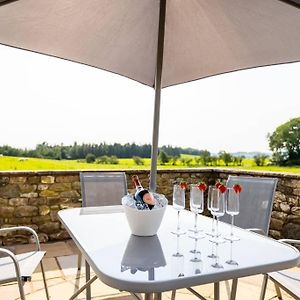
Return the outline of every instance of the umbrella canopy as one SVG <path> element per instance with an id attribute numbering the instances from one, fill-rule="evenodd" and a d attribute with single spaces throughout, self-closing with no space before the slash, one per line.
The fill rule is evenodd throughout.
<path id="1" fill-rule="evenodd" d="M 292 2 L 276 0 L 123 0 L 28 0 L 6 1 L 0 0 L 0 43 L 78 62 L 113 72 L 130 78 L 156 89 L 150 189 L 155 190 L 160 98 L 161 88 L 227 72 L 261 66 L 300 61 L 300 17 L 299 0 Z"/>

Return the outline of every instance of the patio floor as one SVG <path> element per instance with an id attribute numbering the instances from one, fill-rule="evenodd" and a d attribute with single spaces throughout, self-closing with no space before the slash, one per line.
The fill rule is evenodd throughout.
<path id="1" fill-rule="evenodd" d="M 44 263 L 49 290 L 50 295 L 52 300 L 64 300 L 69 298 L 77 288 L 83 284 L 85 280 L 84 275 L 84 268 L 83 266 L 81 272 L 77 271 L 77 256 L 75 253 L 75 247 L 72 241 L 70 240 L 65 242 L 61 242 L 42 244 L 42 249 L 47 251 Z M 263 276 L 259 275 L 244 278 L 239 280 L 237 295 L 237 299 L 250 300 L 259 299 L 262 277 Z M 92 284 L 92 299 L 97 300 L 104 299 L 127 300 L 134 299 L 128 293 L 119 291 L 109 287 L 98 280 Z M 31 282 L 25 284 L 26 300 L 39 300 L 46 299 L 44 291 L 42 277 L 39 269 L 37 270 L 33 277 Z M 0 300 L 12 300 L 19 299 L 18 289 L 16 284 L 0 285 Z M 209 299 L 213 299 L 213 284 L 196 287 L 196 290 Z M 182 289 L 177 292 L 176 300 L 181 300 L 198 299 L 186 290 Z M 276 293 L 273 284 L 269 282 L 265 300 L 275 298 Z M 228 284 L 221 282 L 221 299 L 228 299 Z M 17 253 L 30 250 L 35 245 L 20 245 L 15 247 Z M 163 299 L 171 299 L 171 292 L 164 292 Z M 283 299 L 293 299 L 283 292 Z M 85 299 L 84 291 L 77 299 Z M 300 267 L 294 269 L 300 272 Z"/>

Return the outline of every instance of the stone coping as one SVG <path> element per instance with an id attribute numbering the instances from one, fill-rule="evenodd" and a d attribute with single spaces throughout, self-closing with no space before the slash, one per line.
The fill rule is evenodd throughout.
<path id="1" fill-rule="evenodd" d="M 157 170 L 157 173 L 182 173 L 180 172 L 189 173 L 221 173 L 232 174 L 255 175 L 253 176 L 261 175 L 265 177 L 273 177 L 295 179 L 300 179 L 300 174 L 289 173 L 268 171 L 252 170 L 235 169 L 225 168 L 214 168 L 205 167 L 201 168 L 193 168 L 161 169 Z M 0 176 L 11 175 L 15 176 L 26 175 L 30 175 L 34 176 L 39 175 L 77 175 L 81 172 L 91 172 L 95 171 L 108 172 L 124 172 L 128 174 L 150 173 L 150 169 L 138 169 L 140 170 L 132 169 L 81 169 L 77 170 L 14 170 L 0 171 Z"/>

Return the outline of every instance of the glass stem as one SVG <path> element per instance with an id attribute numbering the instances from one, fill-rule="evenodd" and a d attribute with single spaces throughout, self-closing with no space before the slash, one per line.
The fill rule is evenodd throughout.
<path id="1" fill-rule="evenodd" d="M 197 227 L 197 218 L 198 214 L 196 212 L 195 214 L 195 219 L 194 228 L 194 232 L 197 233 L 198 232 Z"/>
<path id="2" fill-rule="evenodd" d="M 218 228 L 219 218 L 220 217 L 216 217 L 216 238 L 218 238 L 219 234 Z"/>
<path id="3" fill-rule="evenodd" d="M 215 217 L 213 214 L 212 223 L 212 236 L 214 233 L 214 227 Z"/>
<path id="4" fill-rule="evenodd" d="M 216 265 L 220 264 L 219 263 L 218 249 L 218 245 L 216 242 L 215 247 L 216 250 L 215 251 L 216 255 L 215 253 L 216 257 L 215 256 L 216 259 Z"/>
<path id="5" fill-rule="evenodd" d="M 178 209 L 177 216 L 177 230 L 179 233 L 180 229 L 180 212 Z"/>
<path id="6" fill-rule="evenodd" d="M 232 238 L 233 234 L 233 230 L 234 220 L 234 215 L 231 215 L 231 234 L 230 234 Z"/>
<path id="7" fill-rule="evenodd" d="M 232 261 L 232 257 L 233 247 L 233 241 L 230 241 L 231 245 L 230 246 L 230 261 Z"/>

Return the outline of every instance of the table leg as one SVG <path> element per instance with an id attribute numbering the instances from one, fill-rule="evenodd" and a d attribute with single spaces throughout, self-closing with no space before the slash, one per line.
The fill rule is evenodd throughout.
<path id="1" fill-rule="evenodd" d="M 151 293 L 145 293 L 145 295 L 144 300 L 153 300 L 153 294 Z"/>
<path id="2" fill-rule="evenodd" d="M 154 293 L 154 300 L 162 300 L 162 293 Z"/>
<path id="3" fill-rule="evenodd" d="M 214 285 L 214 300 L 220 300 L 220 286 L 219 282 L 215 282 Z"/>
<path id="4" fill-rule="evenodd" d="M 234 300 L 236 299 L 236 295 L 237 289 L 238 280 L 237 278 L 232 280 L 232 285 L 230 295 L 230 300 Z"/>
<path id="5" fill-rule="evenodd" d="M 86 277 L 85 275 L 86 279 L 86 281 L 87 283 L 90 279 L 90 267 L 87 261 L 85 261 L 85 267 L 86 271 L 85 269 Z M 91 300 L 91 287 L 89 284 L 86 289 L 86 300 Z"/>

